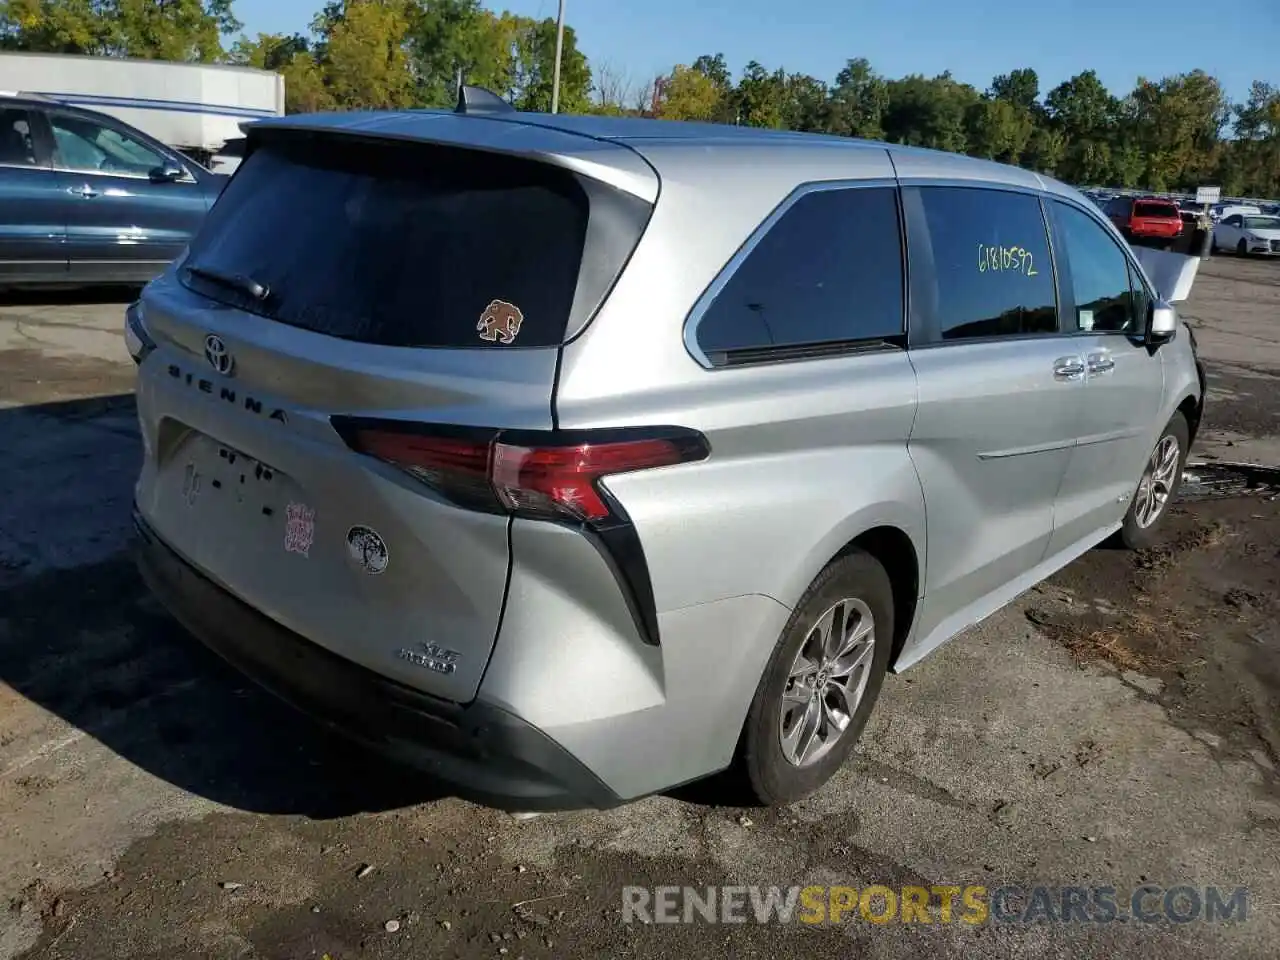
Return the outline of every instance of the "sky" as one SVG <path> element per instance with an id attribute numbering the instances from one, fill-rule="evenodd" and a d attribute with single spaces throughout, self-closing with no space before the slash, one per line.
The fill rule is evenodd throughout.
<path id="1" fill-rule="evenodd" d="M 699 54 L 723 52 L 735 77 L 750 60 L 831 81 L 848 59 L 865 56 L 879 73 L 892 78 L 916 72 L 932 76 L 949 69 L 955 77 L 984 91 L 994 75 L 1030 65 L 1039 73 L 1042 95 L 1073 74 L 1092 67 L 1115 95 L 1127 94 L 1140 75 L 1152 79 L 1200 68 L 1219 78 L 1234 101 L 1244 100 L 1254 79 L 1280 85 L 1280 0 L 879 0 L 566 0 L 566 21 L 577 33 L 579 47 L 593 63 L 604 62 L 637 87 L 679 63 L 691 63 Z M 304 33 L 324 0 L 235 0 L 234 8 L 247 33 Z M 487 7 L 535 17 L 556 17 L 558 0 L 489 0 Z"/>

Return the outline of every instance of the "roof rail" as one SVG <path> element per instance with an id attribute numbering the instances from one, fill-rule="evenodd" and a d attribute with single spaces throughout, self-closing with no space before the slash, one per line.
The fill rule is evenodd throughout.
<path id="1" fill-rule="evenodd" d="M 0 96 L 5 97 L 20 98 L 40 101 L 52 103 L 60 103 L 64 102 L 57 97 L 42 93 L 5 90 L 0 92 Z"/>
<path id="2" fill-rule="evenodd" d="M 495 114 L 516 112 L 513 106 L 497 94 L 483 87 L 462 84 L 458 89 L 458 99 L 455 112 L 461 114 Z"/>

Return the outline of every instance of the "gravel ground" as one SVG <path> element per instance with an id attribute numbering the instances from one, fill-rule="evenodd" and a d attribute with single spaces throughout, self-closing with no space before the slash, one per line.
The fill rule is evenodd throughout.
<path id="1" fill-rule="evenodd" d="M 1280 934 L 1280 718 L 1280 510 L 1264 493 L 1180 503 L 1164 546 L 1137 555 L 1099 548 L 901 677 L 891 677 L 854 761 L 819 795 L 782 812 L 717 806 L 714 788 L 648 799 L 618 810 L 517 818 L 439 795 L 437 788 L 362 756 L 250 687 L 183 633 L 145 594 L 127 559 L 128 507 L 139 450 L 129 393 L 132 372 L 118 334 L 121 299 L 29 297 L 0 305 L 0 823 L 0 958 L 363 958 L 827 956 L 977 958 L 1273 957 Z M 624 885 L 809 884 L 1116 886 L 1121 898 L 1141 883 L 1248 888 L 1245 922 L 909 924 L 623 924 Z M 1210 367 L 1211 399 L 1198 456 L 1280 464 L 1280 263 L 1218 258 L 1205 265 L 1188 309 Z"/>

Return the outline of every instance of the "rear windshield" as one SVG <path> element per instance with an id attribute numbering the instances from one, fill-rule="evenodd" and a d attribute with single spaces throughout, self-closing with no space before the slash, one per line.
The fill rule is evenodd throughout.
<path id="1" fill-rule="evenodd" d="M 267 140 L 252 150 L 216 203 L 193 243 L 181 280 L 195 291 L 270 319 L 330 336 L 381 345 L 431 347 L 544 346 L 562 343 L 573 309 L 587 236 L 590 204 L 586 190 L 571 172 L 526 160 L 432 145 L 365 141 L 344 137 L 293 136 Z M 644 225 L 642 221 L 613 268 L 620 269 Z M 259 285 L 256 296 L 223 280 L 238 279 L 241 288 Z"/>
<path id="2" fill-rule="evenodd" d="M 1138 202 L 1135 206 L 1134 216 L 1141 217 L 1178 218 L 1179 214 L 1177 208 L 1171 203 Z"/>

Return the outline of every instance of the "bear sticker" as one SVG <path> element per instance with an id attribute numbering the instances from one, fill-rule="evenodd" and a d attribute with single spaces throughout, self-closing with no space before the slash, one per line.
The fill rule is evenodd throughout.
<path id="1" fill-rule="evenodd" d="M 491 342 L 510 344 L 516 339 L 523 322 L 523 315 L 519 308 L 512 304 L 502 300 L 494 299 L 484 310 L 476 326 L 480 339 Z"/>

